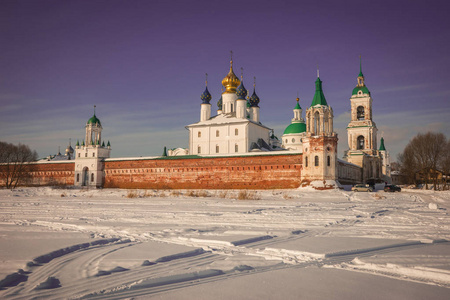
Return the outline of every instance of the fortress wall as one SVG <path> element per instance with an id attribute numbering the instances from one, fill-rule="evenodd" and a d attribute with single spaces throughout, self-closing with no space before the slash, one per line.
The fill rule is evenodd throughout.
<path id="1" fill-rule="evenodd" d="M 74 184 L 74 168 L 75 166 L 74 161 L 70 161 L 66 162 L 62 162 L 34 163 L 27 164 L 30 170 L 30 176 L 22 179 L 20 183 L 21 186 L 58 186 L 69 185 L 69 186 Z M 0 176 L 0 186 L 5 186 L 5 181 L 4 176 Z M 5 172 L 7 167 L 4 165 L 0 165 L 0 172 Z"/>
<path id="2" fill-rule="evenodd" d="M 156 159 L 105 161 L 105 188 L 143 188 L 166 189 L 262 189 L 289 188 L 297 188 L 300 184 L 302 154 L 284 154 L 286 155 L 244 156 L 231 157 L 193 158 L 171 157 Z"/>

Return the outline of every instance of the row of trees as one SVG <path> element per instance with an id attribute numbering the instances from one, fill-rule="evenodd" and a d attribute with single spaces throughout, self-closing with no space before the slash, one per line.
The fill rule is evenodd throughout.
<path id="1" fill-rule="evenodd" d="M 428 184 L 432 184 L 435 191 L 437 188 L 440 180 L 443 184 L 443 189 L 447 189 L 447 176 L 450 172 L 450 138 L 448 141 L 444 134 L 429 132 L 425 134 L 419 134 L 413 138 L 398 157 L 398 161 L 400 165 L 400 171 L 402 175 L 404 175 L 407 182 L 417 184 L 422 180 L 428 190 Z"/>
<path id="2" fill-rule="evenodd" d="M 0 141 L 0 177 L 5 184 L 7 188 L 13 189 L 20 183 L 29 176 L 33 165 L 28 162 L 36 161 L 38 157 L 36 151 L 32 151 L 27 145 L 20 144 L 16 145 Z"/>

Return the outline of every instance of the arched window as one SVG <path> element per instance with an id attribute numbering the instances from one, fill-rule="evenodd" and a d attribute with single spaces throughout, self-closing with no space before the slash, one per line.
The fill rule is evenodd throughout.
<path id="1" fill-rule="evenodd" d="M 80 176 L 80 174 L 77 174 L 77 182 L 79 182 Z"/>
<path id="2" fill-rule="evenodd" d="M 320 116 L 319 112 L 316 112 L 314 115 L 314 135 L 318 135 L 320 131 Z"/>
<path id="3" fill-rule="evenodd" d="M 233 112 L 233 104 L 231 104 L 231 112 Z"/>
<path id="4" fill-rule="evenodd" d="M 219 130 L 216 130 L 216 137 L 219 137 Z"/>
<path id="5" fill-rule="evenodd" d="M 305 167 L 308 167 L 308 157 L 305 157 Z"/>
<path id="6" fill-rule="evenodd" d="M 198 152 L 199 155 L 201 152 L 201 146 L 198 146 L 198 150 L 197 148 Z"/>
<path id="7" fill-rule="evenodd" d="M 236 127 L 235 132 L 236 137 L 239 133 L 238 129 Z"/>
<path id="8" fill-rule="evenodd" d="M 327 156 L 327 166 L 330 166 L 331 164 L 331 160 L 330 156 Z"/>
<path id="9" fill-rule="evenodd" d="M 198 135 L 199 139 L 201 136 L 201 132 L 199 130 Z"/>
<path id="10" fill-rule="evenodd" d="M 94 173 L 91 173 L 91 182 L 94 182 Z"/>
<path id="11" fill-rule="evenodd" d="M 95 153 L 93 153 L 93 157 L 95 157 Z"/>
<path id="12" fill-rule="evenodd" d="M 295 138 L 292 138 L 292 143 L 294 143 L 295 142 Z"/>
<path id="13" fill-rule="evenodd" d="M 87 153 L 85 153 L 85 157 L 87 157 Z"/>
<path id="14" fill-rule="evenodd" d="M 238 144 L 235 144 L 235 152 L 238 152 Z"/>
<path id="15" fill-rule="evenodd" d="M 315 156 L 315 166 L 319 166 L 319 157 L 317 156 Z"/>
<path id="16" fill-rule="evenodd" d="M 80 158 L 80 153 L 78 153 L 78 157 Z"/>
<path id="17" fill-rule="evenodd" d="M 364 120 L 365 118 L 365 111 L 363 106 L 358 106 L 357 109 L 357 120 Z"/>
<path id="18" fill-rule="evenodd" d="M 219 145 L 216 145 L 216 153 L 219 153 Z"/>
<path id="19" fill-rule="evenodd" d="M 285 142 L 288 143 L 288 139 L 286 139 Z"/>
<path id="20" fill-rule="evenodd" d="M 364 136 L 360 135 L 362 136 L 358 136 L 357 141 L 357 149 L 360 150 L 364 149 L 365 147 L 365 141 Z"/>

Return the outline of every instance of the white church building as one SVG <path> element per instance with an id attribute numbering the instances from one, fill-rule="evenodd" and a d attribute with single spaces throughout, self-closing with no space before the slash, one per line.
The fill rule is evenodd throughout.
<path id="1" fill-rule="evenodd" d="M 253 95 L 247 99 L 247 90 L 244 86 L 243 79 L 239 80 L 233 70 L 233 63 L 231 60 L 229 72 L 222 81 L 225 90 L 222 94 L 218 104 L 217 116 L 211 117 L 211 95 L 208 90 L 206 81 L 206 88 L 201 97 L 200 121 L 185 127 L 189 130 L 189 154 L 208 155 L 240 154 L 254 151 L 269 150 L 270 134 L 272 130 L 264 125 L 260 122 L 259 105 L 260 100 L 256 93 L 254 84 Z"/>

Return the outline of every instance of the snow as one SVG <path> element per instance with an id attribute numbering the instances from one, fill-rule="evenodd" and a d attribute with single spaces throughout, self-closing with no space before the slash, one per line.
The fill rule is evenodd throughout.
<path id="1" fill-rule="evenodd" d="M 209 299 L 300 299 L 382 299 L 448 299 L 450 295 L 450 241 L 450 192 L 440 192 L 404 189 L 399 193 L 385 193 L 381 190 L 371 193 L 358 193 L 336 189 L 320 191 L 307 187 L 294 190 L 272 190 L 256 191 L 258 200 L 237 200 L 238 191 L 207 191 L 203 194 L 186 191 L 136 191 L 137 198 L 129 198 L 130 190 L 112 189 L 95 190 L 42 188 L 0 190 L 0 279 L 9 277 L 1 283 L 0 297 L 13 299 L 44 298 L 54 299 L 90 297 L 96 299 L 110 298 Z"/>

